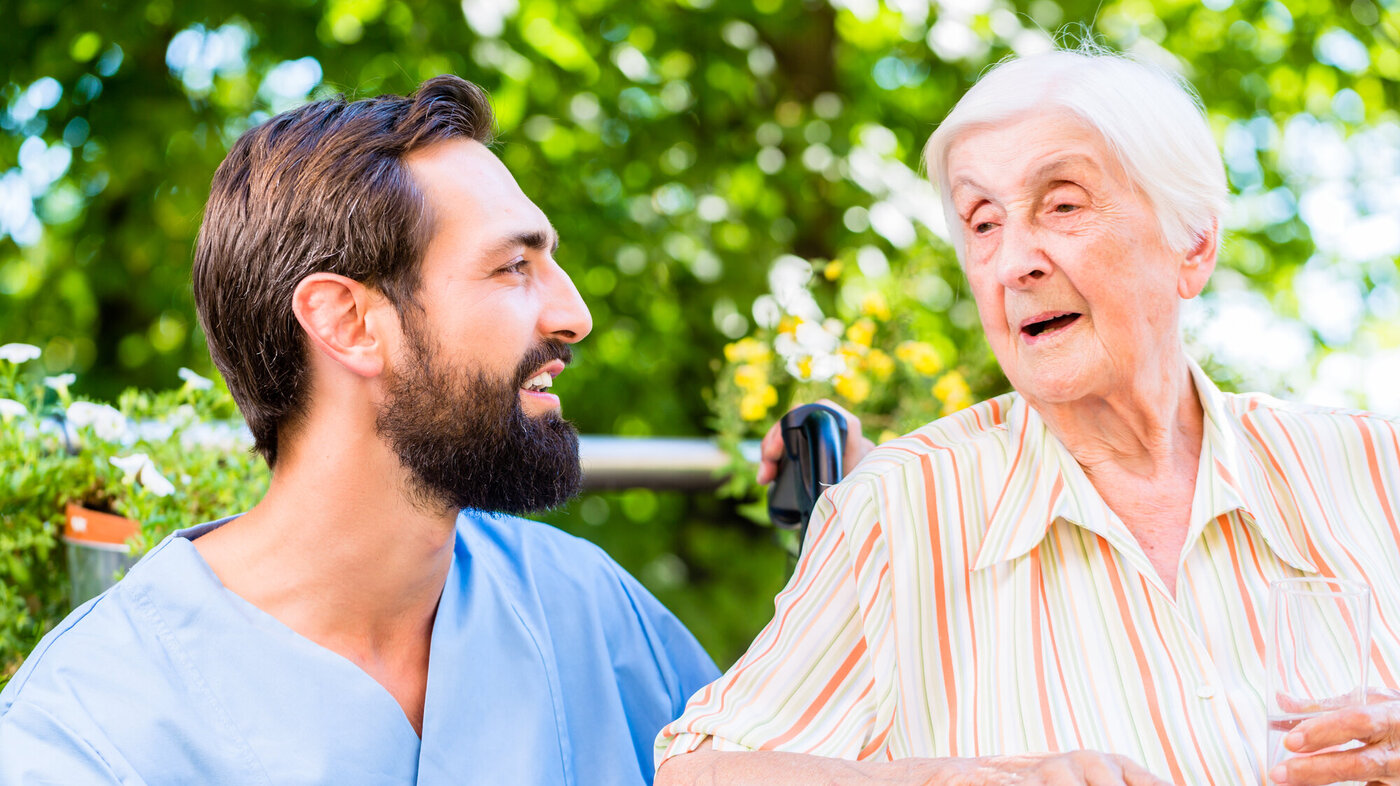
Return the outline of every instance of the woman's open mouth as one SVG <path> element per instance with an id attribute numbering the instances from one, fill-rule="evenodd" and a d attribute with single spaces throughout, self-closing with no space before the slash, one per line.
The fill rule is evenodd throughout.
<path id="1" fill-rule="evenodd" d="M 1021 324 L 1021 331 L 1029 337 L 1034 338 L 1057 332 L 1067 327 L 1076 321 L 1082 315 L 1075 312 L 1063 312 L 1039 315 Z"/>

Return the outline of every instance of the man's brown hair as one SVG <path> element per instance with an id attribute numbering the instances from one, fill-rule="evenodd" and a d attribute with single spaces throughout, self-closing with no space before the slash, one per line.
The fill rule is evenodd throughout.
<path id="1" fill-rule="evenodd" d="M 423 83 L 411 97 L 387 95 L 349 102 L 343 97 L 311 103 L 276 116 L 241 135 L 215 174 L 196 248 L 193 270 L 193 292 L 211 356 L 246 420 L 258 451 L 271 467 L 277 460 L 279 427 L 292 426 L 305 411 L 308 380 L 305 343 L 292 309 L 292 295 L 300 280 L 315 272 L 330 272 L 357 280 L 384 293 L 403 317 L 405 307 L 416 307 L 420 262 L 431 231 L 427 206 L 403 160 L 409 153 L 445 139 L 470 138 L 489 145 L 494 121 L 486 94 L 477 85 L 447 74 Z"/>

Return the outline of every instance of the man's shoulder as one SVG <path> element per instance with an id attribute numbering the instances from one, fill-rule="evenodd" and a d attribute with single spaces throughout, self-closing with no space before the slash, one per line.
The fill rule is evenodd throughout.
<path id="1" fill-rule="evenodd" d="M 168 581 L 169 561 L 154 552 L 108 591 L 78 607 L 44 637 L 23 663 L 0 695 L 0 758 L 19 770 L 8 771 L 0 766 L 0 777 L 9 771 L 49 776 L 85 762 L 118 768 L 113 773 L 129 773 L 128 767 L 148 751 L 144 739 L 150 735 L 153 713 L 162 713 L 159 723 L 193 729 L 207 722 L 189 701 L 187 675 L 181 665 L 182 657 L 162 628 L 161 596 L 150 589 Z"/>
<path id="2" fill-rule="evenodd" d="M 48 704 L 65 697 L 77 700 L 74 707 L 106 705 L 85 700 L 110 690 L 114 697 L 131 695 L 133 684 L 160 683 L 161 661 L 165 659 L 160 633 L 155 629 L 149 588 L 169 570 L 168 560 L 153 553 L 124 579 L 105 592 L 75 609 L 38 643 L 0 695 L 0 715 L 6 714 L 17 701 L 36 701 Z"/>

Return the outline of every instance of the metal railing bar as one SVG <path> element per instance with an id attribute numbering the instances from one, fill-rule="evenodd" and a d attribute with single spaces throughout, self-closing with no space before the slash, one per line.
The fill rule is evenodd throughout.
<path id="1" fill-rule="evenodd" d="M 584 475 L 584 489 L 593 491 L 633 488 L 648 488 L 656 490 L 706 491 L 716 489 L 724 479 L 718 474 L 729 462 L 729 456 L 711 439 L 699 437 L 627 437 L 596 435 L 581 435 L 579 440 L 580 458 Z M 758 454 L 758 441 L 741 442 L 741 450 L 746 459 L 756 462 Z"/>

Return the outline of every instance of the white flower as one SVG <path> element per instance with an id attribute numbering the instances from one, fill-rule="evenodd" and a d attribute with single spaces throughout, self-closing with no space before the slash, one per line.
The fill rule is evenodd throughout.
<path id="1" fill-rule="evenodd" d="M 10 343 L 0 346 L 0 359 L 17 365 L 40 357 L 42 351 L 34 345 L 19 343 Z"/>
<path id="2" fill-rule="evenodd" d="M 124 457 L 111 457 L 109 461 L 124 472 L 123 484 L 135 482 L 156 496 L 167 496 L 175 491 L 174 485 L 160 473 L 147 454 L 137 453 Z"/>
<path id="3" fill-rule="evenodd" d="M 824 382 L 840 374 L 845 373 L 848 369 L 845 359 L 839 355 L 816 355 L 804 357 L 811 362 L 805 374 L 801 361 L 805 358 L 796 356 L 787 359 L 785 366 L 786 370 L 796 379 Z"/>
<path id="4" fill-rule="evenodd" d="M 126 418 L 117 410 L 110 406 L 96 403 L 79 401 L 70 405 L 66 413 L 67 421 L 77 430 L 91 425 L 99 438 L 108 441 L 118 441 L 127 435 L 128 428 Z"/>
<path id="5" fill-rule="evenodd" d="M 806 320 L 818 320 L 822 318 L 821 310 L 807 287 L 812 277 L 813 271 L 810 262 L 793 255 L 782 255 L 773 262 L 769 272 L 769 284 L 773 297 L 784 312 Z"/>
<path id="6" fill-rule="evenodd" d="M 60 396 L 67 396 L 68 387 L 76 381 L 76 375 L 72 373 L 66 373 L 55 376 L 46 376 L 43 381 L 45 386 L 58 392 Z"/>
<path id="7" fill-rule="evenodd" d="M 187 449 L 196 448 L 215 449 L 227 452 L 246 449 L 254 443 L 252 437 L 246 426 L 240 422 L 240 424 L 217 423 L 197 423 L 183 430 L 180 435 L 180 444 Z"/>
<path id="8" fill-rule="evenodd" d="M 133 482 L 142 468 L 151 461 L 146 453 L 136 453 L 126 457 L 114 456 L 109 458 L 110 463 L 123 471 L 124 475 L 123 482 L 128 483 Z"/>
<path id="9" fill-rule="evenodd" d="M 138 478 L 141 485 L 152 494 L 163 497 L 172 494 L 175 490 L 175 486 L 158 471 L 152 463 L 147 463 L 141 470 Z"/>
<path id="10" fill-rule="evenodd" d="M 808 354 L 817 355 L 834 353 L 840 343 L 840 333 L 834 334 L 829 330 L 830 324 L 807 321 L 803 321 L 796 326 L 794 337 L 798 346 Z M 839 321 L 835 329 L 840 330 Z"/>
<path id="11" fill-rule="evenodd" d="M 27 408 L 19 402 L 6 398 L 0 398 L 0 415 L 6 422 L 15 417 L 22 417 L 28 414 Z"/>
<path id="12" fill-rule="evenodd" d="M 207 390 L 212 388 L 213 384 L 212 380 L 202 376 L 188 368 L 180 367 L 177 373 L 180 379 L 184 380 L 187 386 L 196 390 Z"/>
<path id="13" fill-rule="evenodd" d="M 787 372 L 799 380 L 826 381 L 848 370 L 845 359 L 837 353 L 843 326 L 839 320 L 827 320 L 823 322 L 800 321 L 793 332 L 778 334 L 773 343 L 774 349 L 784 359 Z"/>

